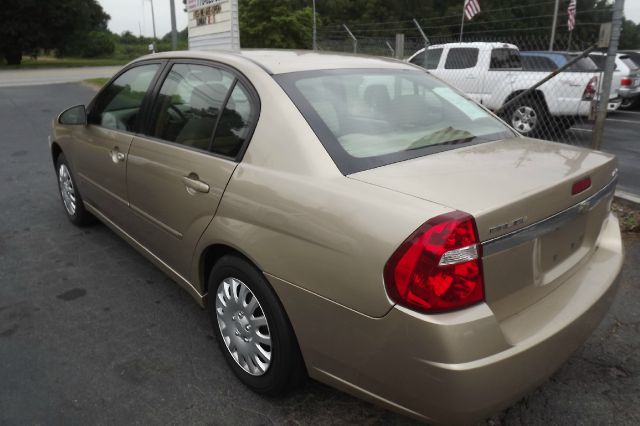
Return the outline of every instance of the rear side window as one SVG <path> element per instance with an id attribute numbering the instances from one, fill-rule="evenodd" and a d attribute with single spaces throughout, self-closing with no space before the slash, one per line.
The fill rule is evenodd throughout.
<path id="1" fill-rule="evenodd" d="M 424 63 L 424 67 L 427 69 L 437 69 L 441 57 L 443 52 L 443 48 L 436 48 L 432 49 L 428 49 L 426 55 Z"/>
<path id="2" fill-rule="evenodd" d="M 228 72 L 209 66 L 190 64 L 175 64 L 172 68 L 162 85 L 154 110 L 155 119 L 149 134 L 156 138 L 203 150 L 208 150 L 212 140 L 214 129 L 226 98 L 234 82 L 234 77 Z"/>
<path id="3" fill-rule="evenodd" d="M 256 112 L 248 92 L 241 83 L 237 81 L 220 118 L 213 141 L 212 152 L 222 155 L 232 157 L 236 157 L 249 135 L 250 129 L 250 125 L 254 120 Z"/>
<path id="4" fill-rule="evenodd" d="M 420 66 L 424 66 L 425 51 L 423 49 L 423 51 L 415 55 L 410 61 L 412 63 Z"/>
<path id="5" fill-rule="evenodd" d="M 491 54 L 490 65 L 490 69 L 518 69 L 522 67 L 519 51 L 515 49 L 503 48 L 497 48 L 492 50 Z"/>
<path id="6" fill-rule="evenodd" d="M 479 50 L 476 48 L 451 48 L 448 53 L 445 64 L 445 69 L 460 69 L 473 68 L 477 63 Z"/>
<path id="7" fill-rule="evenodd" d="M 88 123 L 111 129 L 133 132 L 137 128 L 140 109 L 147 91 L 159 68 L 159 63 L 140 66 L 127 70 L 101 92 L 94 102 L 88 118 Z"/>
<path id="8" fill-rule="evenodd" d="M 636 70 L 640 67 L 628 56 L 621 56 L 620 58 L 623 63 L 632 70 Z"/>

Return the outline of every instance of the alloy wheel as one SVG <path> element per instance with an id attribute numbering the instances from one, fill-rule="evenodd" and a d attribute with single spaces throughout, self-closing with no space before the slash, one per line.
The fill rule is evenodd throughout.
<path id="1" fill-rule="evenodd" d="M 536 111 L 532 108 L 524 105 L 519 107 L 513 112 L 512 117 L 512 126 L 521 133 L 528 133 L 532 131 L 537 125 L 538 117 Z"/>

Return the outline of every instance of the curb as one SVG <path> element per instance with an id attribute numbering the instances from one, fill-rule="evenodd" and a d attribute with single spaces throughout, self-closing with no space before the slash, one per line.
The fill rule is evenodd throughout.
<path id="1" fill-rule="evenodd" d="M 622 204 L 630 208 L 636 209 L 640 209 L 640 196 L 625 191 L 617 190 L 615 192 L 615 197 L 616 201 L 618 201 Z"/>

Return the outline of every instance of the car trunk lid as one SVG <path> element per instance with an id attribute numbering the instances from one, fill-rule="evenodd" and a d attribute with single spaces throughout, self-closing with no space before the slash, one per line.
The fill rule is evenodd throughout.
<path id="1" fill-rule="evenodd" d="M 576 270 L 595 248 L 598 236 L 608 212 L 617 173 L 615 158 L 611 155 L 572 146 L 523 138 L 514 138 L 451 150 L 353 174 L 348 177 L 466 212 L 474 216 L 484 251 L 483 260 L 486 300 L 500 320 L 520 311 L 546 295 Z M 572 196 L 573 184 L 589 177 L 591 186 Z"/>

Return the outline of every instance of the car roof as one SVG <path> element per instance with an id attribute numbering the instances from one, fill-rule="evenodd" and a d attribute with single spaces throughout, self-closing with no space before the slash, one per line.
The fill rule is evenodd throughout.
<path id="1" fill-rule="evenodd" d="M 383 69 L 415 69 L 415 67 L 395 59 L 333 52 L 319 52 L 306 50 L 252 49 L 245 49 L 237 51 L 183 51 L 163 52 L 144 56 L 137 60 L 156 59 L 172 59 L 176 58 L 185 59 L 214 60 L 224 62 L 225 58 L 244 59 L 258 65 L 270 74 L 279 74 L 292 72 L 337 69 L 355 69 L 360 68 Z"/>
<path id="2" fill-rule="evenodd" d="M 449 47 L 452 48 L 464 47 L 481 48 L 487 49 L 504 48 L 519 49 L 516 45 L 508 43 L 498 42 L 450 42 L 452 43 L 436 44 L 428 46 L 428 49 Z"/>

